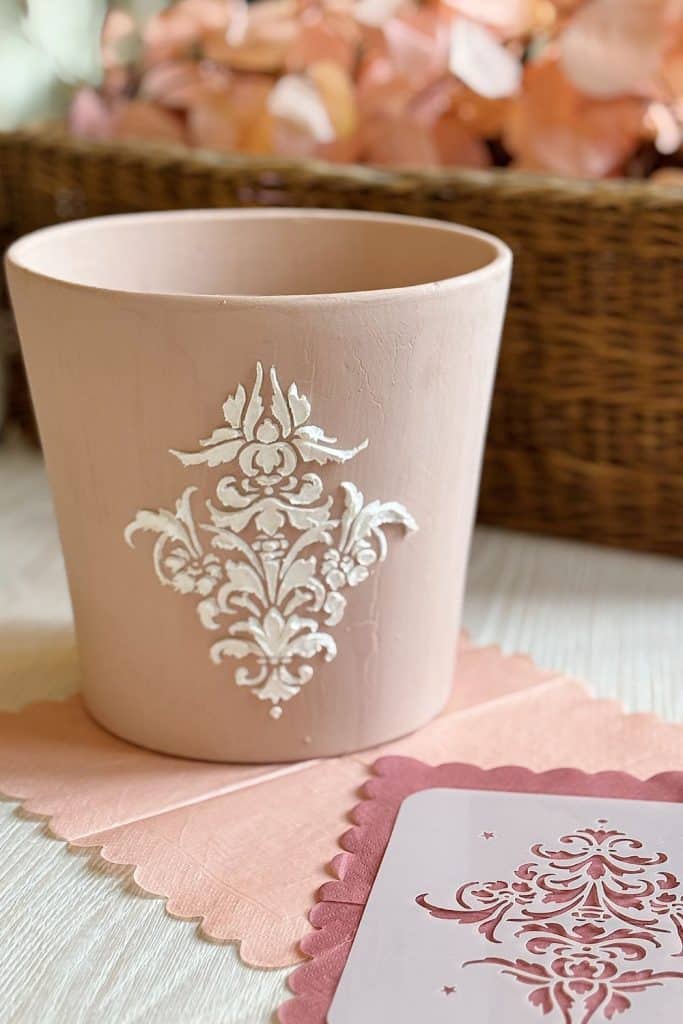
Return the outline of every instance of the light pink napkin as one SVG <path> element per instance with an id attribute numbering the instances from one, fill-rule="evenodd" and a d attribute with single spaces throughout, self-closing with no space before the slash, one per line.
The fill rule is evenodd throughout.
<path id="1" fill-rule="evenodd" d="M 625 716 L 616 703 L 594 700 L 582 684 L 537 669 L 526 656 L 505 657 L 495 648 L 476 649 L 463 639 L 451 703 L 442 716 L 417 733 L 380 748 L 341 758 L 295 765 L 247 767 L 184 761 L 137 749 L 103 731 L 87 716 L 79 699 L 35 704 L 18 713 L 0 714 L 0 792 L 22 801 L 26 810 L 47 818 L 53 834 L 77 847 L 95 847 L 107 861 L 134 866 L 135 881 L 146 891 L 164 898 L 170 915 L 200 920 L 202 932 L 214 939 L 239 941 L 242 958 L 249 964 L 266 967 L 285 966 L 304 959 L 298 943 L 309 930 L 306 914 L 320 885 L 330 878 L 327 866 L 338 851 L 337 842 L 372 763 L 382 754 L 410 755 L 432 763 L 460 760 L 486 767 L 514 762 L 538 770 L 559 766 L 581 767 L 587 771 L 624 767 L 640 777 L 683 766 L 683 729 L 643 715 Z"/>

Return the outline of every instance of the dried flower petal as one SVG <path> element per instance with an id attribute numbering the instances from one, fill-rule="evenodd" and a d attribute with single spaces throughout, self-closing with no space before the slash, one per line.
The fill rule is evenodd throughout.
<path id="1" fill-rule="evenodd" d="M 578 177 L 603 177 L 616 173 L 633 150 L 642 131 L 643 104 L 635 99 L 603 100 L 591 99 L 581 94 L 566 78 L 557 60 L 548 59 L 530 65 L 525 69 L 524 88 L 512 105 L 504 136 L 507 147 L 514 157 L 516 166 Z"/>
<path id="2" fill-rule="evenodd" d="M 357 127 L 358 116 L 352 80 L 343 68 L 331 61 L 320 61 L 311 65 L 308 70 L 308 76 L 315 86 L 323 102 L 333 126 L 336 140 L 344 140 L 350 137 Z M 329 140 L 318 140 L 324 142 Z"/>
<path id="3" fill-rule="evenodd" d="M 189 60 L 175 60 L 156 65 L 145 72 L 141 79 L 139 91 L 140 97 L 146 100 L 156 102 L 163 106 L 174 109 L 185 109 L 202 99 L 207 89 L 199 64 Z"/>
<path id="4" fill-rule="evenodd" d="M 383 33 L 386 40 L 389 58 L 393 66 L 395 75 L 421 86 L 448 71 L 448 62 L 450 35 L 449 26 L 434 12 L 424 7 L 415 11 L 406 13 L 389 21 L 383 28 Z"/>
<path id="5" fill-rule="evenodd" d="M 452 106 L 460 121 L 471 135 L 487 139 L 501 136 L 508 116 L 512 100 L 508 98 L 500 99 L 490 99 L 483 97 L 462 85 L 454 95 Z"/>
<path id="6" fill-rule="evenodd" d="M 104 139 L 112 135 L 112 117 L 108 105 L 100 94 L 90 87 L 84 87 L 77 91 L 71 106 L 69 114 L 69 130 L 76 136 L 93 139 Z"/>
<path id="7" fill-rule="evenodd" d="M 331 118 L 316 86 L 310 79 L 303 75 L 288 74 L 279 79 L 270 94 L 268 101 L 268 111 L 272 116 L 293 126 L 303 135 L 318 143 L 331 142 L 335 137 L 335 131 Z"/>
<path id="8" fill-rule="evenodd" d="M 182 123 L 178 117 L 154 104 L 143 100 L 135 100 L 121 106 L 114 111 L 111 124 L 113 137 L 124 140 L 162 141 L 179 143 L 186 140 Z"/>
<path id="9" fill-rule="evenodd" d="M 536 7 L 540 6 L 537 0 L 446 0 L 447 5 L 462 15 L 474 21 L 488 25 L 496 29 L 505 36 L 521 35 L 525 33 L 535 24 L 536 12 Z"/>
<path id="10" fill-rule="evenodd" d="M 668 100 L 683 100 L 683 30 L 681 30 L 677 39 L 672 32 L 667 38 L 670 46 L 664 55 L 659 77 L 665 94 Z"/>
<path id="11" fill-rule="evenodd" d="M 71 130 L 84 136 L 164 139 L 226 152 L 270 154 L 408 166 L 446 165 L 480 167 L 509 155 L 514 166 L 588 177 L 638 173 L 652 166 L 654 148 L 667 157 L 683 148 L 683 0 L 260 0 L 255 4 L 245 0 L 133 0 L 109 12 L 102 37 L 103 82 L 96 92 L 80 89 L 72 100 Z"/>
<path id="12" fill-rule="evenodd" d="M 406 117 L 393 119 L 377 119 L 364 126 L 363 135 L 363 154 L 366 162 L 380 166 L 426 167 L 438 165 L 439 156 L 433 135 L 430 129 Z"/>
<path id="13" fill-rule="evenodd" d="M 683 188 L 683 169 L 671 167 L 657 169 L 652 175 L 650 180 L 660 185 Z"/>
<path id="14" fill-rule="evenodd" d="M 223 31 L 216 31 L 205 36 L 203 44 L 205 54 L 209 59 L 225 63 L 237 70 L 264 72 L 278 72 L 284 68 L 288 52 L 299 32 L 297 17 L 298 12 L 295 0 L 261 0 L 249 8 L 247 26 L 242 41 L 234 46 L 231 41 L 232 36 Z"/>
<path id="15" fill-rule="evenodd" d="M 475 92 L 489 99 L 498 99 L 510 96 L 517 92 L 520 84 L 522 73 L 521 63 L 495 37 L 488 29 L 464 18 L 458 18 L 453 26 L 450 41 L 449 70 Z"/>
<path id="16" fill-rule="evenodd" d="M 455 114 L 449 114 L 439 119 L 434 128 L 434 139 L 441 165 L 475 168 L 482 168 L 491 164 L 490 156 L 486 145 L 469 133 Z"/>
<path id="17" fill-rule="evenodd" d="M 683 142 L 683 126 L 672 110 L 663 103 L 653 102 L 648 106 L 645 123 L 647 128 L 651 130 L 654 143 L 658 152 L 666 155 L 674 153 L 678 150 Z"/>
<path id="18" fill-rule="evenodd" d="M 360 42 L 360 32 L 351 23 L 317 17 L 312 22 L 302 25 L 297 36 L 289 47 L 286 58 L 286 70 L 296 72 L 305 70 L 311 64 L 320 61 L 328 61 L 336 64 L 350 73 L 355 63 Z"/>
<path id="19" fill-rule="evenodd" d="M 227 96 L 214 95 L 203 98 L 189 110 L 187 123 L 188 139 L 192 145 L 223 152 L 235 152 L 238 147 L 238 129 L 236 124 L 233 101 Z"/>
<path id="20" fill-rule="evenodd" d="M 380 27 L 390 20 L 404 4 L 406 0 L 356 0 L 353 9 L 354 16 L 359 23 L 367 26 Z"/>
<path id="21" fill-rule="evenodd" d="M 204 37 L 211 32 L 226 32 L 229 18 L 229 7 L 221 0 L 181 0 L 150 19 L 144 27 L 145 60 L 148 65 L 190 55 Z"/>
<path id="22" fill-rule="evenodd" d="M 579 9 L 564 32 L 561 41 L 562 62 L 567 75 L 574 85 L 589 95 L 608 98 L 643 90 L 658 69 L 663 41 L 665 0 L 591 0 Z"/>

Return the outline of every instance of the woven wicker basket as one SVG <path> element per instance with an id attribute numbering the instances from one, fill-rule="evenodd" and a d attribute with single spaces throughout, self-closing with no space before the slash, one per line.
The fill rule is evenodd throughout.
<path id="1" fill-rule="evenodd" d="M 500 234 L 514 249 L 516 265 L 490 427 L 479 514 L 482 521 L 622 546 L 683 554 L 683 191 L 642 183 L 584 183 L 501 171 L 479 172 L 449 171 L 385 172 L 364 168 L 227 157 L 195 151 L 122 144 L 94 144 L 72 139 L 56 129 L 0 135 L 0 230 L 12 235 L 64 219 L 125 211 L 241 205 L 279 205 L 384 210 L 461 222 Z"/>

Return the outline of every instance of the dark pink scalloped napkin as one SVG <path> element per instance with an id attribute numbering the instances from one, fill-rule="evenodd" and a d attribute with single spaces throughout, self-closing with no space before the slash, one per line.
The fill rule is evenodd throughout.
<path id="1" fill-rule="evenodd" d="M 575 769 L 558 769 L 537 773 L 521 767 L 503 767 L 486 770 L 467 764 L 444 764 L 434 767 L 409 757 L 389 756 L 378 759 L 373 766 L 374 777 L 363 786 L 364 799 L 350 814 L 355 825 L 339 839 L 343 850 L 332 863 L 337 879 L 323 885 L 309 917 L 314 930 L 302 939 L 301 948 L 311 960 L 293 972 L 289 984 L 296 997 L 279 1008 L 279 1020 L 284 1024 L 324 1024 L 402 803 L 409 796 L 427 790 L 444 789 L 496 791 L 519 794 L 550 794 L 683 803 L 683 772 L 672 771 L 661 773 L 644 781 L 620 770 L 587 774 Z M 651 900 L 663 900 L 660 910 L 669 915 L 665 922 L 678 934 L 683 956 L 683 902 L 679 880 L 661 871 L 657 876 L 664 881 L 652 886 Z M 605 996 L 606 1021 L 630 1007 L 630 997 L 654 982 L 651 971 L 642 970 L 638 976 L 629 970 L 626 985 Z M 543 1013 L 554 1012 L 553 994 L 529 970 L 540 970 L 537 965 L 520 959 L 512 965 L 517 971 L 517 980 L 535 985 L 534 994 Z M 467 913 L 428 907 L 433 913 L 467 923 Z M 624 749 L 615 760 L 637 764 L 642 751 Z M 490 894 L 479 889 L 474 895 L 486 909 Z M 483 921 L 482 912 L 470 915 L 478 925 Z M 533 878 L 529 865 L 523 865 L 529 878 Z"/>

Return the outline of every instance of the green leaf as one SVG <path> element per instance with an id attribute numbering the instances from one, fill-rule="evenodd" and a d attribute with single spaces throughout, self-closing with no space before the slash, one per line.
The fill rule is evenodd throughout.
<path id="1" fill-rule="evenodd" d="M 63 117 L 68 107 L 70 90 L 58 77 L 42 52 L 23 35 L 18 19 L 12 24 L 7 14 L 7 0 L 0 0 L 0 130 L 11 130 L 22 124 L 35 120 Z"/>
<path id="2" fill-rule="evenodd" d="M 27 0 L 27 14 L 24 20 L 24 31 L 28 39 L 47 56 L 57 77 L 68 84 L 86 83 L 96 85 L 100 82 L 102 73 L 101 60 L 101 38 L 103 25 L 108 5 L 107 0 L 68 0 L 60 2 L 53 0 Z"/>

